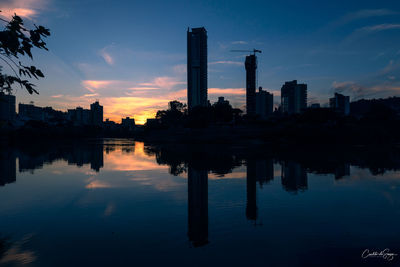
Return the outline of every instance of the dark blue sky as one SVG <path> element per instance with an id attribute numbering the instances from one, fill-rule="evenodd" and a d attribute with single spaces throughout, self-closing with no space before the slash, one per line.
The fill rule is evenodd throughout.
<path id="1" fill-rule="evenodd" d="M 48 41 L 49 53 L 38 51 L 34 61 L 44 72 L 47 78 L 37 83 L 41 94 L 33 97 L 20 90 L 16 92 L 18 102 L 27 102 L 32 99 L 40 106 L 50 105 L 62 109 L 79 105 L 86 107 L 97 98 L 105 107 L 105 116 L 117 120 L 122 116 L 133 116 L 140 122 L 153 114 L 156 109 L 166 108 L 168 100 L 178 99 L 186 102 L 186 27 L 206 27 L 208 35 L 209 71 L 209 97 L 213 102 L 219 95 L 225 95 L 236 107 L 243 107 L 244 101 L 245 73 L 243 64 L 245 53 L 231 53 L 230 49 L 260 49 L 264 52 L 259 57 L 258 84 L 274 93 L 274 102 L 280 103 L 280 87 L 285 81 L 295 79 L 308 84 L 309 104 L 315 102 L 326 103 L 335 90 L 349 94 L 353 99 L 397 95 L 400 90 L 400 1 L 197 1 L 110 1 L 0 0 L 0 7 L 6 15 L 13 11 L 25 16 L 28 21 L 50 27 L 52 34 Z"/>

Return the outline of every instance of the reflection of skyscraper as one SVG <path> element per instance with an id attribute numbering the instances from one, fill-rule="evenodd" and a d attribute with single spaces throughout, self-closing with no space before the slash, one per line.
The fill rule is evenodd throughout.
<path id="1" fill-rule="evenodd" d="M 196 106 L 207 106 L 207 30 L 203 27 L 201 28 L 194 28 L 190 32 L 188 28 L 187 37 L 187 78 L 188 82 L 187 87 L 187 96 L 188 106 L 189 110 Z"/>
<path id="2" fill-rule="evenodd" d="M 188 236 L 190 241 L 194 247 L 199 247 L 208 244 L 208 178 L 208 174 L 207 170 L 197 170 L 189 165 L 188 170 Z"/>
<path id="3" fill-rule="evenodd" d="M 0 153 L 0 186 L 3 186 L 9 183 L 14 183 L 16 180 L 16 157 L 14 153 L 10 151 L 5 150 L 1 150 Z"/>
<path id="4" fill-rule="evenodd" d="M 91 156 L 90 162 L 91 166 L 91 169 L 96 170 L 94 171 L 99 172 L 100 168 L 102 168 L 104 165 L 103 150 L 103 146 L 101 145 L 94 145 L 93 147 L 92 145 L 91 151 L 90 149 L 92 155 Z"/>
<path id="5" fill-rule="evenodd" d="M 299 190 L 306 190 L 307 188 L 307 173 L 305 169 L 298 163 L 291 161 L 286 161 L 282 163 L 282 184 L 285 190 L 289 191 L 296 192 Z"/>
<path id="6" fill-rule="evenodd" d="M 345 176 L 349 176 L 350 174 L 350 164 L 346 163 L 344 163 L 335 168 L 335 179 L 337 180 L 343 178 Z"/>
<path id="7" fill-rule="evenodd" d="M 247 194 L 246 211 L 246 215 L 247 219 L 256 221 L 257 219 L 257 210 L 256 189 L 257 174 L 256 167 L 257 165 L 255 160 L 251 159 L 250 159 L 248 160 L 247 161 L 247 171 L 246 188 Z"/>

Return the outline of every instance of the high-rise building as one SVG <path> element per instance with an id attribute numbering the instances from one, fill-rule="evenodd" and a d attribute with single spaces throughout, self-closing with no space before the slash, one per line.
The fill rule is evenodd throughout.
<path id="1" fill-rule="evenodd" d="M 19 103 L 18 108 L 18 110 L 19 118 L 23 120 L 30 120 L 39 121 L 43 121 L 45 120 L 45 116 L 44 109 L 41 107 L 36 106 L 32 104 L 25 104 Z"/>
<path id="2" fill-rule="evenodd" d="M 291 114 L 295 114 L 300 113 L 307 108 L 307 84 L 298 84 L 296 79 L 289 82 L 285 82 L 281 89 L 281 104 L 283 113 Z"/>
<path id="3" fill-rule="evenodd" d="M 15 97 L 14 95 L 6 94 L 0 92 L 0 121 L 6 121 L 11 122 L 15 120 L 15 101 L 16 103 Z"/>
<path id="4" fill-rule="evenodd" d="M 98 100 L 96 102 L 90 105 L 91 119 L 91 121 L 92 125 L 101 126 L 103 122 L 103 106 L 100 105 Z"/>
<path id="5" fill-rule="evenodd" d="M 329 99 L 330 107 L 336 111 L 337 112 L 343 115 L 349 115 L 350 113 L 350 98 L 349 96 L 345 96 L 341 94 L 337 93 L 335 93 L 334 97 Z"/>
<path id="6" fill-rule="evenodd" d="M 256 79 L 257 59 L 255 54 L 253 55 L 246 56 L 245 64 L 246 74 L 246 113 L 249 115 L 255 115 L 256 113 Z"/>
<path id="7" fill-rule="evenodd" d="M 193 107 L 200 106 L 206 107 L 208 102 L 207 101 L 207 33 L 206 28 L 202 27 L 200 28 L 192 28 L 192 30 L 188 29 L 187 34 L 187 94 L 188 108 L 190 111 Z"/>
<path id="8" fill-rule="evenodd" d="M 272 114 L 273 110 L 273 94 L 270 93 L 266 91 L 262 90 L 262 87 L 259 87 L 259 92 L 256 93 L 256 114 L 260 116 L 262 119 L 266 119 Z"/>

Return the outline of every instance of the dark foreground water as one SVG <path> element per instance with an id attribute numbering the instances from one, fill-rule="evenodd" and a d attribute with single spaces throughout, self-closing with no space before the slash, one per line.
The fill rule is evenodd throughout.
<path id="1" fill-rule="evenodd" d="M 310 150 L 306 148 L 275 149 L 255 145 L 251 147 L 189 145 L 151 146 L 127 140 L 101 140 L 96 142 L 10 147 L 1 147 L 0 155 L 0 265 L 9 266 L 340 266 L 374 265 L 381 266 L 399 265 L 400 255 L 384 254 L 378 257 L 368 256 L 373 251 L 400 254 L 400 171 L 400 153 L 388 149 L 374 150 L 359 148 L 350 150 L 334 149 Z"/>

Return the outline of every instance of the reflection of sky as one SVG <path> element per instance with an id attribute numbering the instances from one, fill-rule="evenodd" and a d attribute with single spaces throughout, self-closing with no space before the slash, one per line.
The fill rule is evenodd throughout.
<path id="1" fill-rule="evenodd" d="M 146 155 L 142 143 L 135 143 L 135 148 L 116 145 L 104 152 L 104 167 L 97 173 L 87 165 L 79 167 L 60 160 L 36 170 L 33 174 L 27 172 L 17 173 L 17 181 L 0 188 L 0 236 L 10 236 L 15 243 L 9 250 L 9 256 L 2 259 L 9 263 L 32 262 L 39 266 L 55 266 L 62 259 L 62 265 L 71 266 L 85 258 L 92 264 L 118 265 L 114 259 L 121 259 L 124 263 L 134 261 L 138 265 L 159 265 L 176 262 L 179 258 L 180 265 L 187 266 L 194 261 L 206 266 L 205 258 L 233 265 L 245 265 L 245 259 L 265 265 L 279 265 L 294 266 L 296 257 L 303 257 L 307 252 L 319 249 L 329 250 L 329 246 L 342 247 L 350 244 L 358 256 L 359 247 L 393 247 L 400 237 L 399 225 L 400 221 L 400 181 L 398 173 L 388 172 L 383 175 L 374 176 L 367 170 L 351 167 L 351 175 L 335 181 L 334 175 L 308 174 L 308 189 L 297 194 L 291 194 L 282 189 L 280 164 L 274 164 L 274 179 L 261 187 L 257 181 L 256 195 L 258 215 L 257 226 L 246 219 L 246 166 L 240 166 L 222 177 L 210 173 L 208 184 L 209 245 L 198 249 L 189 249 L 187 235 L 188 203 L 187 172 L 178 178 L 168 173 L 168 166 L 159 166 L 155 161 L 155 157 Z"/>
<path id="2" fill-rule="evenodd" d="M 16 91 L 18 102 L 28 102 L 32 100 L 42 106 L 52 105 L 57 108 L 64 109 L 79 105 L 86 107 L 97 98 L 104 106 L 105 117 L 118 121 L 121 117 L 132 116 L 141 124 L 148 116 L 154 116 L 156 109 L 166 108 L 169 100 L 175 99 L 186 101 L 186 27 L 205 26 L 208 31 L 208 77 L 209 97 L 214 102 L 220 94 L 226 97 L 237 107 L 243 107 L 244 99 L 245 76 L 243 62 L 245 53 L 231 53 L 231 49 L 262 49 L 258 63 L 259 85 L 275 93 L 275 102 L 279 102 L 279 90 L 284 81 L 296 79 L 309 85 L 309 102 L 319 101 L 325 103 L 334 90 L 344 91 L 353 98 L 398 95 L 400 86 L 399 81 L 400 53 L 399 49 L 400 11 L 399 1 L 392 0 L 383 2 L 354 0 L 344 2 L 292 1 L 192 1 L 188 3 L 179 0 L 167 1 L 120 1 L 116 4 L 111 4 L 107 1 L 17 0 L 5 0 L 0 2 L 1 13 L 6 17 L 15 12 L 27 19 L 27 25 L 42 24 L 50 28 L 53 34 L 48 41 L 50 52 L 35 51 L 35 62 L 45 73 L 46 79 L 36 82 L 41 95 L 29 96 L 21 90 Z"/>

